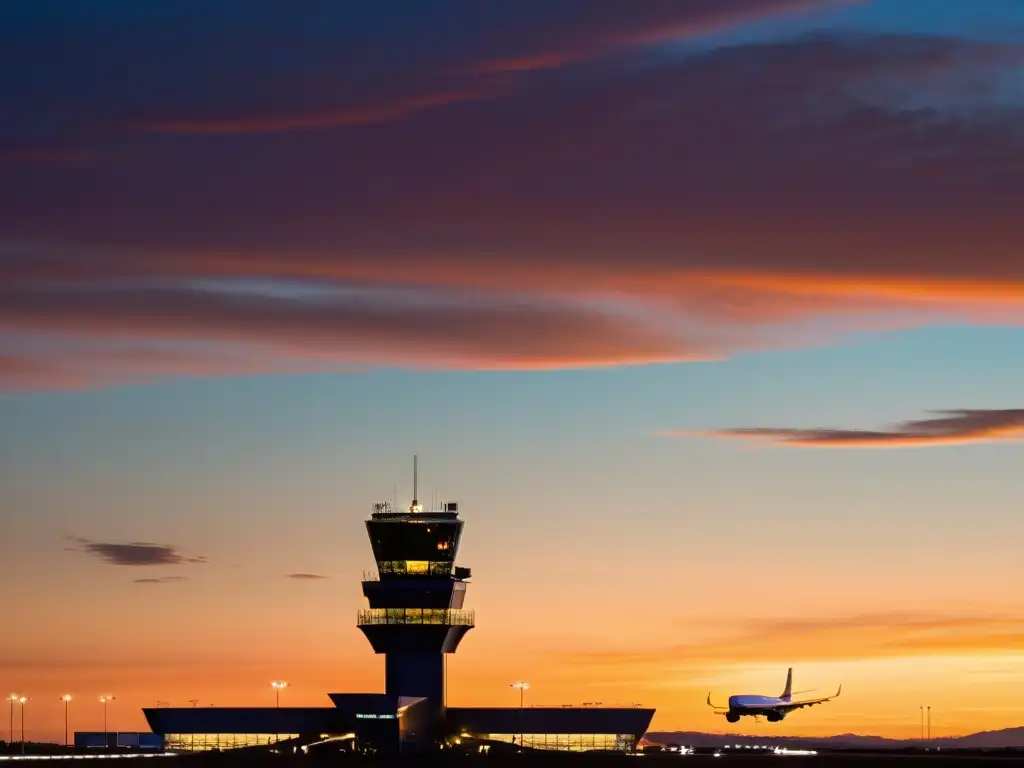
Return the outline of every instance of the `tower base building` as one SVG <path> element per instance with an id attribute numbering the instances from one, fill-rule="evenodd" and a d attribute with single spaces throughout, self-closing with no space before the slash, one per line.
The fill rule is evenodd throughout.
<path id="1" fill-rule="evenodd" d="M 356 750 L 386 753 L 425 753 L 440 749 L 499 750 L 633 750 L 652 720 L 655 710 L 640 708 L 567 707 L 447 708 L 445 656 L 456 652 L 465 635 L 476 625 L 474 612 L 463 607 L 472 570 L 455 564 L 464 524 L 456 502 L 445 502 L 439 510 L 426 511 L 417 499 L 418 467 L 414 458 L 414 498 L 408 509 L 395 511 L 388 502 L 375 504 L 365 524 L 378 570 L 364 575 L 362 590 L 369 607 L 358 611 L 357 624 L 375 653 L 385 656 L 384 694 L 327 694 L 333 706 L 320 708 L 149 708 L 142 710 L 153 732 L 162 735 L 167 749 L 185 751 L 271 745 L 311 748 L 326 742 L 344 742 Z"/>

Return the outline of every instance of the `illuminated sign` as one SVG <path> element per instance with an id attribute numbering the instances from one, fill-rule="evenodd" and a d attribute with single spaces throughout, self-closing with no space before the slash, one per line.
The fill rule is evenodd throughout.
<path id="1" fill-rule="evenodd" d="M 357 713 L 356 716 L 357 719 L 396 719 L 396 714 L 384 714 L 362 713 Z"/>

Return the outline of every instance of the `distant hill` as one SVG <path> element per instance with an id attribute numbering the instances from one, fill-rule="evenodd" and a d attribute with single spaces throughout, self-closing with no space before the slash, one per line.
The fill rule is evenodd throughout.
<path id="1" fill-rule="evenodd" d="M 725 744 L 786 746 L 808 748 L 900 749 L 921 746 L 921 740 L 891 739 L 873 735 L 844 734 L 825 737 L 781 736 L 755 736 L 732 734 L 716 734 L 688 731 L 684 732 L 650 732 L 644 736 L 644 743 L 660 745 L 678 744 L 696 747 L 713 747 Z M 933 738 L 930 743 L 941 748 L 979 749 L 996 749 L 1024 747 L 1024 727 L 1015 727 L 993 731 L 985 731 L 959 737 L 945 738 Z"/>
<path id="2" fill-rule="evenodd" d="M 953 739 L 945 740 L 939 740 L 940 745 L 948 743 L 952 746 L 967 748 L 991 748 L 1014 747 L 1024 747 L 1024 726 L 992 731 L 984 731 Z"/>

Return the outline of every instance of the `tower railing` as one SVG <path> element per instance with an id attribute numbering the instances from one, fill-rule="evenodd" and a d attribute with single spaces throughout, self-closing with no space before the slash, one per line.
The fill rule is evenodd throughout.
<path id="1" fill-rule="evenodd" d="M 475 612 L 470 610 L 432 609 L 428 608 L 402 609 L 384 608 L 386 609 L 361 609 L 358 613 L 357 624 L 361 626 L 380 625 L 429 625 L 460 626 L 475 627 Z"/>

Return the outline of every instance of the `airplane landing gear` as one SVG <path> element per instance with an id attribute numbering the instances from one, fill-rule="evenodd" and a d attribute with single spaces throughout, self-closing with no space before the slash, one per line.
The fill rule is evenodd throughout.
<path id="1" fill-rule="evenodd" d="M 731 723 L 735 723 L 739 721 L 740 717 L 739 713 L 729 712 L 725 716 L 727 721 Z"/>

